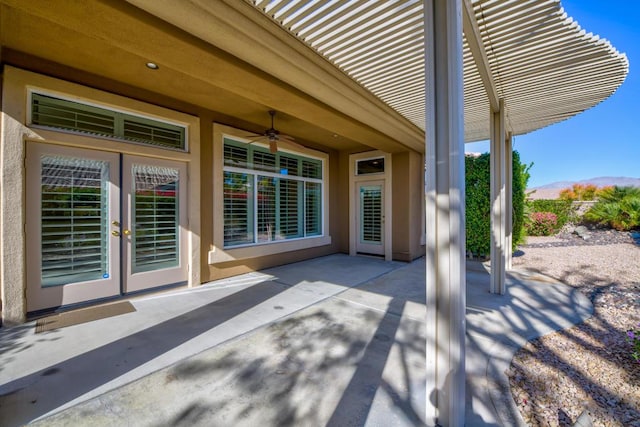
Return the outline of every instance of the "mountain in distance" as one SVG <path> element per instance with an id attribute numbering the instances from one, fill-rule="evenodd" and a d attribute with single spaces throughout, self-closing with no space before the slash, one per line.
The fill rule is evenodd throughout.
<path id="1" fill-rule="evenodd" d="M 571 187 L 575 184 L 587 185 L 592 184 L 598 187 L 613 186 L 627 186 L 640 187 L 640 178 L 624 177 L 597 177 L 576 181 L 563 181 L 555 182 L 532 188 L 530 189 L 562 189 Z"/>

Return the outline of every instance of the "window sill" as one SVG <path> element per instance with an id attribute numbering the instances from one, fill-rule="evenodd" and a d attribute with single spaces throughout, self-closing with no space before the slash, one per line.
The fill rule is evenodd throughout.
<path id="1" fill-rule="evenodd" d="M 331 236 L 321 236 L 317 237 L 288 241 L 282 241 L 274 243 L 264 244 L 239 248 L 231 248 L 225 249 L 214 246 L 213 250 L 209 251 L 208 256 L 208 262 L 210 265 L 247 259 L 287 252 L 323 246 L 331 244 Z"/>

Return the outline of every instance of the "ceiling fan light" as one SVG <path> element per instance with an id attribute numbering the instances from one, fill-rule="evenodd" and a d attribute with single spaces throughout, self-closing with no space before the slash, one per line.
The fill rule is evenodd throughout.
<path id="1" fill-rule="evenodd" d="M 269 148 L 271 153 L 276 153 L 278 150 L 277 146 L 277 142 L 274 140 L 270 140 L 269 143 Z"/>

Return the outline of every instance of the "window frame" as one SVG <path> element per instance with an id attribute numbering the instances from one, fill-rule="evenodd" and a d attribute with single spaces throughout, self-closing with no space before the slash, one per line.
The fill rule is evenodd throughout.
<path id="1" fill-rule="evenodd" d="M 321 168 L 321 178 L 303 178 L 301 169 L 298 176 L 293 177 L 302 182 L 303 192 L 305 186 L 304 182 L 316 182 L 321 184 L 321 192 L 319 200 L 321 205 L 319 209 L 321 232 L 312 236 L 305 236 L 306 230 L 305 223 L 305 209 L 299 209 L 302 220 L 302 237 L 258 242 L 254 234 L 252 243 L 225 246 L 224 237 L 224 171 L 245 173 L 257 176 L 271 176 L 287 179 L 293 176 L 266 171 L 262 168 L 252 169 L 225 165 L 224 158 L 224 142 L 225 138 L 243 145 L 252 141 L 247 138 L 253 137 L 244 131 L 214 122 L 213 155 L 213 243 L 208 254 L 208 260 L 211 265 L 305 249 L 332 244 L 332 239 L 329 233 L 329 154 L 308 148 L 300 149 L 291 149 L 286 146 L 286 142 L 279 144 L 279 153 L 293 155 L 300 159 L 306 158 L 318 161 Z M 249 146 L 255 146 L 268 152 L 268 145 L 253 141 Z M 301 196 L 304 203 L 304 191 Z M 255 215 L 258 209 L 254 207 Z"/>
<path id="2" fill-rule="evenodd" d="M 223 241 L 224 250 L 251 246 L 275 244 L 279 242 L 313 238 L 324 235 L 324 218 L 322 206 L 323 196 L 325 189 L 325 183 L 323 179 L 325 167 L 325 163 L 322 158 L 299 154 L 290 150 L 280 150 L 274 154 L 276 168 L 280 167 L 280 155 L 284 154 L 294 158 L 298 161 L 299 173 L 295 175 L 267 171 L 254 166 L 254 153 L 268 153 L 269 149 L 261 144 L 255 143 L 248 145 L 239 138 L 227 135 L 223 137 L 223 148 L 228 143 L 232 146 L 247 149 L 247 168 L 224 165 L 223 170 L 223 176 L 226 181 L 226 172 L 251 176 L 248 182 L 253 189 L 250 193 L 253 200 L 248 204 L 252 210 L 248 215 L 251 226 L 247 234 L 251 236 L 253 241 L 248 243 L 232 244 Z M 286 180 L 298 182 L 297 199 L 298 197 L 297 216 L 301 236 L 263 241 L 259 240 L 259 205 L 258 200 L 259 196 L 258 187 L 259 177 L 273 178 L 277 180 Z M 312 235 L 307 235 L 307 229 L 306 216 L 307 212 L 306 199 L 307 183 L 321 184 L 320 199 L 321 204 L 319 222 L 320 232 Z M 320 162 L 320 178 L 303 177 L 302 162 L 306 159 Z M 275 215 L 276 235 L 280 230 L 281 217 L 279 213 L 283 206 L 278 202 L 281 186 L 277 182 L 276 189 Z M 227 161 L 223 157 L 223 162 Z"/>
<path id="3" fill-rule="evenodd" d="M 28 87 L 27 93 L 26 125 L 35 129 L 41 129 L 60 133 L 76 135 L 97 139 L 114 141 L 157 149 L 171 151 L 179 153 L 190 153 L 190 143 L 189 126 L 185 123 L 171 120 L 164 117 L 141 113 L 137 111 L 129 110 L 116 106 L 82 98 L 37 87 Z M 138 141 L 133 138 L 121 137 L 117 135 L 88 134 L 82 131 L 38 124 L 33 123 L 33 109 L 34 95 L 39 95 L 86 107 L 89 111 L 100 112 L 104 111 L 116 117 L 115 123 L 118 128 L 124 125 L 124 122 L 128 117 L 137 119 L 142 123 L 155 123 L 161 126 L 173 126 L 181 129 L 182 133 L 182 138 L 184 147 L 172 147 L 167 145 L 157 144 L 142 141 Z"/>

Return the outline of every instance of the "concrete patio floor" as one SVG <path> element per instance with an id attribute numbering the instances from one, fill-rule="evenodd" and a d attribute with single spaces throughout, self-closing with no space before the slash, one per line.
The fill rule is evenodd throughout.
<path id="1" fill-rule="evenodd" d="M 272 426 L 291 425 L 320 426 L 410 426 L 423 424 L 425 404 L 425 269 L 424 257 L 409 264 L 337 254 L 219 281 L 196 288 L 133 298 L 134 312 L 35 335 L 33 322 L 10 328 L 0 328 L 0 425 L 135 425 Z M 467 264 L 467 329 L 466 352 L 467 392 L 466 426 L 517 425 L 522 423 L 510 393 L 505 373 L 515 352 L 530 339 L 587 319 L 593 310 L 588 300 L 575 290 L 542 276 L 513 271 L 508 276 L 508 294 L 501 296 L 489 294 L 489 276 L 481 263 Z"/>

